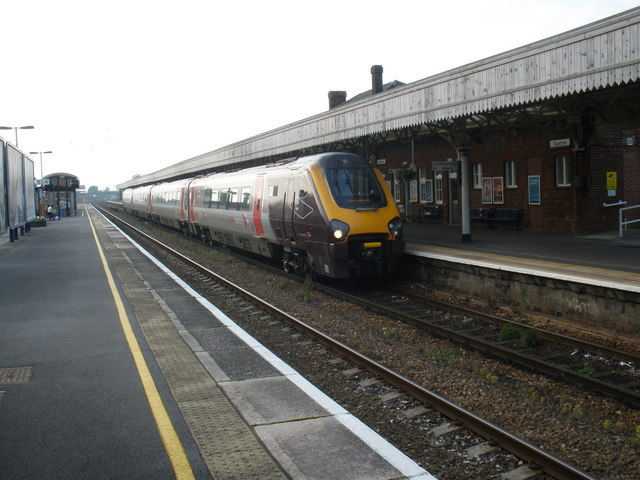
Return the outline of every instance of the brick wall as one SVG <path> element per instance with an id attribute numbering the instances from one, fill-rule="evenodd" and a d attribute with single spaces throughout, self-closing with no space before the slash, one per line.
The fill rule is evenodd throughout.
<path id="1" fill-rule="evenodd" d="M 631 204 L 640 205 L 640 129 L 607 134 L 592 135 L 585 148 L 575 148 L 576 143 L 569 133 L 560 133 L 554 128 L 533 127 L 511 134 L 504 132 L 485 132 L 479 141 L 472 143 L 469 148 L 470 207 L 521 208 L 525 214 L 525 224 L 527 228 L 567 234 L 584 234 L 617 228 L 617 207 L 603 209 L 602 204 L 625 200 Z M 428 178 L 433 179 L 432 162 L 458 158 L 456 150 L 444 140 L 430 137 L 414 143 L 416 167 L 426 167 Z M 474 163 L 481 163 L 484 178 L 502 177 L 505 181 L 504 204 L 483 204 L 482 189 L 472 188 Z M 394 142 L 377 147 L 376 158 L 384 158 L 388 161 L 382 170 L 390 180 L 389 169 L 408 169 L 411 163 L 411 143 Z M 557 156 L 568 156 L 570 168 L 568 176 L 572 186 L 558 186 L 556 180 L 556 160 Z M 529 176 L 540 176 L 541 205 L 529 204 Z M 505 161 L 515 160 L 517 187 L 506 188 Z M 443 219 L 449 219 L 448 174 L 443 172 Z M 608 196 L 606 173 L 616 171 L 618 184 L 614 196 Z M 570 138 L 570 145 L 560 148 L 551 148 L 550 141 Z M 417 212 L 421 203 L 411 203 L 411 212 Z M 402 204 L 405 198 L 405 185 L 401 185 Z M 627 146 L 627 138 L 633 138 L 633 146 Z"/>

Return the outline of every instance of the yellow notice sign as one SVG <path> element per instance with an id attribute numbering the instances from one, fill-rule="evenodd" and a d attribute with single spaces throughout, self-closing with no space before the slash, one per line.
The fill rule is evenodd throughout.
<path id="1" fill-rule="evenodd" d="M 607 190 L 616 190 L 617 188 L 617 172 L 606 172 L 606 180 Z"/>

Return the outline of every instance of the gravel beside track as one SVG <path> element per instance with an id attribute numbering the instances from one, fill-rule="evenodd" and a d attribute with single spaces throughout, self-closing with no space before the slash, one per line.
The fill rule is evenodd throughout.
<path id="1" fill-rule="evenodd" d="M 286 311 L 402 374 L 601 479 L 640 479 L 640 412 L 550 379 L 529 373 L 464 349 L 445 340 L 433 338 L 415 329 L 322 294 L 293 280 L 267 272 L 175 234 L 156 229 L 147 224 L 143 228 L 219 274 Z M 211 291 L 206 295 L 239 324 L 321 389 L 440 479 L 495 478 L 496 463 L 499 471 L 508 471 L 518 466 L 518 460 L 508 455 L 483 457 L 482 463 L 471 461 L 461 447 L 460 435 L 468 435 L 464 429 L 443 437 L 431 435 L 430 430 L 444 421 L 431 410 L 409 419 L 406 412 L 419 406 L 415 401 L 403 395 L 386 402 L 379 397 L 392 388 L 379 383 L 364 387 L 357 382 L 370 377 L 368 373 L 357 370 L 314 342 L 309 342 L 285 326 L 249 315 L 237 301 Z"/>

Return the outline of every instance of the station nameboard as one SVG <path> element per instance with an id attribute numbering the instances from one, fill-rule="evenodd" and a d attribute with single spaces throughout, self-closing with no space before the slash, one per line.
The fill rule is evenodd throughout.
<path id="1" fill-rule="evenodd" d="M 432 163 L 432 169 L 435 171 L 442 171 L 455 172 L 459 171 L 459 166 L 460 162 L 456 161 L 437 161 Z"/>

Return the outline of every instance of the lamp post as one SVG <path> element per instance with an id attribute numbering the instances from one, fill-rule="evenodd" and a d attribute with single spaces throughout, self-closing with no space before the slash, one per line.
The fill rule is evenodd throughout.
<path id="1" fill-rule="evenodd" d="M 43 165 L 42 156 L 43 154 L 47 154 L 54 153 L 51 151 L 41 151 L 39 152 L 28 152 L 33 155 L 38 154 L 39 154 L 40 159 L 41 173 L 41 185 L 40 212 L 40 216 L 44 218 L 44 209 L 45 209 L 43 200 L 44 196 L 43 172 Z"/>
<path id="2" fill-rule="evenodd" d="M 35 127 L 31 125 L 28 126 L 13 127 L 1 126 L 0 125 L 0 130 L 7 130 L 14 129 L 15 133 L 16 147 L 18 147 L 18 135 L 17 133 L 18 129 L 32 129 Z"/>
<path id="3" fill-rule="evenodd" d="M 43 167 L 42 156 L 43 154 L 47 154 L 54 153 L 51 151 L 41 151 L 39 152 L 28 152 L 31 154 L 36 155 L 34 154 L 39 154 L 41 167 L 41 180 L 43 180 Z"/>

